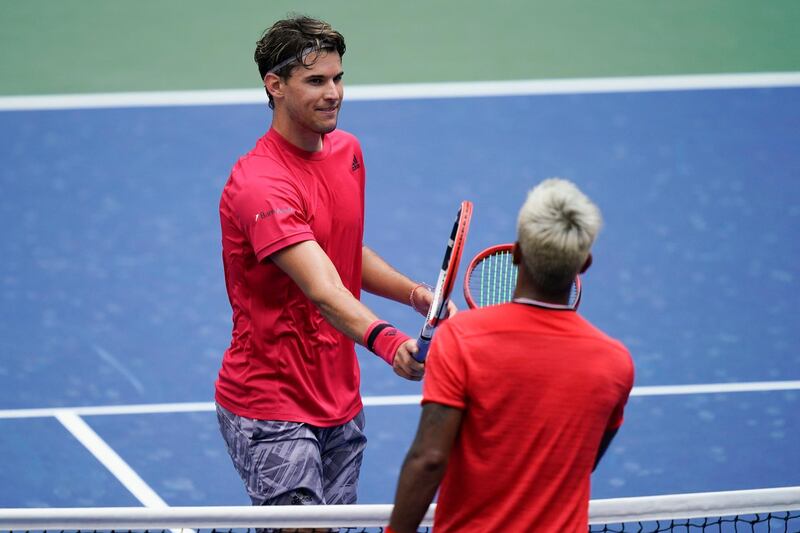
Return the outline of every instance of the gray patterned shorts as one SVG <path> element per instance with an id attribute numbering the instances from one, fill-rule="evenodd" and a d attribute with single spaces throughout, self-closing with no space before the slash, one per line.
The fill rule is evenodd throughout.
<path id="1" fill-rule="evenodd" d="M 365 420 L 363 409 L 350 421 L 340 426 L 323 428 L 297 422 L 257 420 L 238 416 L 217 404 L 216 409 L 220 429 L 235 467 L 244 482 L 253 505 L 354 504 L 357 498 L 357 485 L 366 439 L 364 432 Z"/>

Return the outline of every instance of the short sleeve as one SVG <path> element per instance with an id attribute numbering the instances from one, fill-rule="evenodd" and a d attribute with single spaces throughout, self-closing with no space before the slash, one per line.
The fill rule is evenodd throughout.
<path id="1" fill-rule="evenodd" d="M 620 388 L 621 390 L 620 397 L 609 419 L 606 430 L 614 430 L 619 428 L 623 424 L 624 414 L 624 409 L 626 405 L 633 386 L 634 376 L 634 369 L 632 360 L 629 353 L 625 349 L 626 357 L 626 366 L 620 371 L 623 376 Z"/>
<path id="2" fill-rule="evenodd" d="M 234 209 L 259 261 L 287 246 L 306 240 L 314 240 L 314 235 L 309 225 L 302 196 L 288 177 L 270 177 L 251 178 L 238 194 L 233 204 Z"/>
<path id="3" fill-rule="evenodd" d="M 467 395 L 466 391 L 467 379 L 465 360 L 465 354 L 456 333 L 449 322 L 445 322 L 437 330 L 431 345 L 426 362 L 426 371 L 423 383 L 423 398 L 422 403 L 437 403 L 461 409 L 465 408 L 467 404 Z"/>

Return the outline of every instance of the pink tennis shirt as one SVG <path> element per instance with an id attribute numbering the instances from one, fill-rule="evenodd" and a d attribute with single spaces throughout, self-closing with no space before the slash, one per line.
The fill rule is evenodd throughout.
<path id="1" fill-rule="evenodd" d="M 306 152 L 291 144 L 272 129 L 234 167 L 222 193 L 220 204 L 223 261 L 227 291 L 233 314 L 232 344 L 225 352 L 216 384 L 216 402 L 236 414 L 249 418 L 303 422 L 322 427 L 339 425 L 352 419 L 362 407 L 359 391 L 360 373 L 353 342 L 328 323 L 317 308 L 288 276 L 270 260 L 270 255 L 284 248 L 306 240 L 315 240 L 332 261 L 345 285 L 356 298 L 360 297 L 364 211 L 365 170 L 360 146 L 354 135 L 338 130 L 324 136 L 322 151 Z"/>

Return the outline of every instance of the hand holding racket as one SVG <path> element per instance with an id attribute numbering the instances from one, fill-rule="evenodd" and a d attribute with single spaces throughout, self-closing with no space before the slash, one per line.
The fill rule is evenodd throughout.
<path id="1" fill-rule="evenodd" d="M 438 325 L 447 315 L 449 298 L 455 283 L 461 256 L 468 231 L 472 212 L 472 203 L 468 201 L 463 201 L 457 214 L 456 218 L 445 253 L 444 258 L 428 313 L 417 342 L 418 351 L 415 355 L 415 359 L 421 362 L 425 360 L 434 331 Z"/>
<path id="2" fill-rule="evenodd" d="M 465 274 L 464 285 L 464 296 L 469 308 L 476 308 L 516 301 L 553 309 L 569 309 L 574 310 L 578 308 L 581 296 L 581 281 L 578 275 L 573 283 L 569 299 L 566 305 L 555 304 L 522 298 L 513 299 L 517 281 L 517 267 L 513 262 L 512 252 L 514 244 L 503 244 L 488 248 L 475 256 L 470 263 Z"/>

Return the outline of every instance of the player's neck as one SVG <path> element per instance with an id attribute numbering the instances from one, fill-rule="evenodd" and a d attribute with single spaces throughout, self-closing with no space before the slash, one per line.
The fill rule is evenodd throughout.
<path id="1" fill-rule="evenodd" d="M 559 295 L 554 295 L 551 293 L 545 293 L 529 280 L 527 276 L 521 274 L 521 268 L 513 296 L 515 299 L 520 298 L 527 299 L 550 304 L 565 305 L 569 304 L 570 292 L 568 291 Z"/>
<path id="2" fill-rule="evenodd" d="M 323 135 L 312 131 L 302 127 L 288 117 L 276 110 L 273 116 L 272 124 L 272 128 L 276 131 L 288 142 L 304 151 L 311 152 L 316 152 L 323 149 Z"/>

